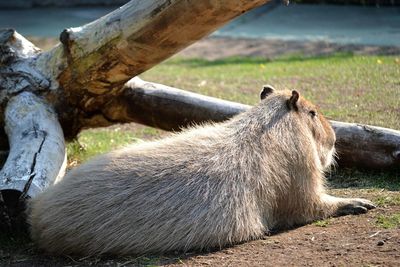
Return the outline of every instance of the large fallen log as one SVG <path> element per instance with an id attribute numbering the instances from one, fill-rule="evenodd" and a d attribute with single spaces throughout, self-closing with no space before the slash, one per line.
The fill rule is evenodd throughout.
<path id="1" fill-rule="evenodd" d="M 133 0 L 111 13 L 93 22 L 81 27 L 66 29 L 60 35 L 61 43 L 48 52 L 43 53 L 25 38 L 12 29 L 0 29 L 0 125 L 6 127 L 6 133 L 0 129 L 0 139 L 8 139 L 8 143 L 0 141 L 0 156 L 4 155 L 3 151 L 9 147 L 10 152 L 0 175 L 0 227 L 2 222 L 9 226 L 23 209 L 25 198 L 33 197 L 54 181 L 59 173 L 63 171 L 63 164 L 65 158 L 63 132 L 67 138 L 74 138 L 82 128 L 97 127 L 115 123 L 103 115 L 103 108 L 111 99 L 120 95 L 125 82 L 200 39 L 224 24 L 248 10 L 268 2 L 268 0 L 223 0 L 219 1 L 201 0 Z"/>
<path id="2" fill-rule="evenodd" d="M 222 121 L 250 108 L 250 106 L 201 95 L 155 83 L 147 82 L 135 77 L 127 83 L 120 97 L 112 99 L 104 109 L 104 115 L 114 121 L 124 122 L 131 121 L 167 130 L 178 130 L 187 125 L 207 121 Z M 337 135 L 338 162 L 340 166 L 360 167 L 371 169 L 384 169 L 400 167 L 400 131 L 360 124 L 330 121 Z"/>

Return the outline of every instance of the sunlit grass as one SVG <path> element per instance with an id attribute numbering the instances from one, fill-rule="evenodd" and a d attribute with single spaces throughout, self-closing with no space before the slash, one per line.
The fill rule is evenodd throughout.
<path id="1" fill-rule="evenodd" d="M 379 206 L 385 207 L 390 206 L 400 206 L 400 192 L 398 195 L 392 196 L 384 196 L 384 195 L 377 197 L 373 202 Z"/>
<path id="2" fill-rule="evenodd" d="M 332 56 L 314 57 L 295 56 L 279 58 L 272 61 L 260 58 L 246 58 L 234 57 L 212 61 L 201 59 L 184 59 L 174 58 L 159 65 L 142 75 L 144 79 L 212 96 L 247 104 L 256 104 L 258 100 L 258 94 L 262 85 L 268 83 L 279 89 L 297 89 L 309 99 L 319 105 L 326 116 L 336 120 L 371 124 L 400 130 L 400 61 L 398 56 L 361 56 L 349 54 L 337 54 Z"/>
<path id="3" fill-rule="evenodd" d="M 380 215 L 378 216 L 376 221 L 377 225 L 383 228 L 387 229 L 391 229 L 400 228 L 400 213 L 393 213 L 395 214 L 387 215 Z"/>
<path id="4" fill-rule="evenodd" d="M 80 163 L 98 154 L 104 153 L 124 145 L 131 143 L 137 142 L 139 139 L 135 137 L 134 133 L 126 131 L 119 131 L 103 129 L 98 130 L 90 130 L 84 131 L 79 135 L 77 139 L 69 143 L 67 147 L 67 151 L 70 164 L 75 165 Z"/>
<path id="5" fill-rule="evenodd" d="M 136 127 L 117 127 L 85 130 L 80 133 L 76 139 L 68 143 L 67 148 L 69 166 L 72 167 L 93 157 L 96 155 L 101 154 L 126 145 L 158 137 L 162 134 L 162 131 L 154 128 L 138 126 Z"/>
<path id="6" fill-rule="evenodd" d="M 233 57 L 220 60 L 210 61 L 202 59 L 186 59 L 174 58 L 155 67 L 141 76 L 145 80 L 161 83 L 179 88 L 247 104 L 256 104 L 259 100 L 259 92 L 262 85 L 268 83 L 273 85 L 278 89 L 297 89 L 309 99 L 319 105 L 325 114 L 332 119 L 350 122 L 358 122 L 392 128 L 400 130 L 400 59 L 395 56 L 356 56 L 349 54 L 337 54 L 332 56 L 316 57 L 290 56 L 269 61 L 265 59 Z M 76 142 L 70 143 L 68 147 L 69 159 L 73 166 L 93 156 L 127 144 L 160 136 L 163 132 L 149 127 L 124 127 L 120 130 L 110 129 L 83 131 Z M 381 172 L 377 171 L 339 170 L 329 177 L 330 185 L 334 188 L 383 188 L 396 191 L 400 190 L 400 175 L 398 171 Z"/>
<path id="7" fill-rule="evenodd" d="M 319 220 L 312 223 L 314 225 L 320 227 L 327 227 L 330 223 L 329 219 L 325 219 L 327 220 Z"/>

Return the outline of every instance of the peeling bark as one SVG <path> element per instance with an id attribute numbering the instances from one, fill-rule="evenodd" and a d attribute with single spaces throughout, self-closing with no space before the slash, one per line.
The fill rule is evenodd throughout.
<path id="1" fill-rule="evenodd" d="M 61 127 L 58 122 L 57 117 L 53 110 L 43 100 L 31 93 L 27 92 L 23 92 L 11 98 L 5 111 L 5 127 L 10 146 L 10 151 L 7 159 L 0 173 L 0 193 L 1 197 L 0 201 L 4 212 L 5 208 L 11 225 L 18 225 L 12 222 L 18 219 L 24 207 L 25 199 L 35 196 L 52 183 L 59 177 L 64 175 L 65 169 L 65 156 L 66 158 L 64 139 Z"/>
<path id="2" fill-rule="evenodd" d="M 31 93 L 24 92 L 10 99 L 5 112 L 5 127 L 10 146 L 10 151 L 7 160 L 0 173 L 0 188 L 4 188 L 21 191 L 23 196 L 34 196 L 55 180 L 59 173 L 65 157 L 65 147 L 63 134 L 55 113 L 43 100 Z"/>
<path id="3" fill-rule="evenodd" d="M 36 195 L 54 181 L 58 175 L 63 175 L 65 158 L 65 147 L 63 134 L 55 112 L 45 100 L 35 95 L 47 91 L 50 82 L 35 68 L 35 58 L 41 51 L 12 29 L 0 30 L 0 100 L 1 106 L 0 113 L 4 115 L 0 121 L 5 127 L 5 133 L 8 138 L 8 145 L 2 142 L 0 155 L 2 168 L 0 172 L 0 229 L 7 231 L 24 228 L 24 218 L 25 200 Z"/>

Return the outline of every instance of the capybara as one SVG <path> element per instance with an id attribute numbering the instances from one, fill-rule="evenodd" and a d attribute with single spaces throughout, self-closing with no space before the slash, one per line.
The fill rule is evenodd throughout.
<path id="1" fill-rule="evenodd" d="M 73 254 L 88 255 L 111 254 L 117 255 L 155 253 L 195 250 L 214 249 L 257 238 L 274 229 L 283 229 L 331 216 L 364 213 L 375 206 L 369 200 L 340 198 L 326 194 L 324 186 L 324 171 L 330 168 L 334 155 L 335 134 L 331 126 L 314 105 L 301 97 L 297 91 L 278 91 L 269 86 L 264 86 L 259 104 L 225 122 L 200 125 L 188 129 L 161 140 L 136 144 L 97 157 L 69 172 L 64 179 L 49 188 L 31 201 L 30 210 L 31 236 L 40 248 L 55 254 Z"/>

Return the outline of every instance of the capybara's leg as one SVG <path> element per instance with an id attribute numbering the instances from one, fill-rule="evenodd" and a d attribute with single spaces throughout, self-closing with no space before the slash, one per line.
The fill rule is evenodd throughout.
<path id="1" fill-rule="evenodd" d="M 366 199 L 358 198 L 341 198 L 328 195 L 324 194 L 322 198 L 323 202 L 326 206 L 326 208 L 329 212 L 325 215 L 336 217 L 338 216 L 351 215 L 356 215 L 366 213 L 367 211 L 376 207 L 372 202 Z"/>
<path id="2" fill-rule="evenodd" d="M 365 199 L 357 198 L 339 198 L 339 204 L 335 213 L 333 216 L 355 215 L 365 213 L 370 209 L 372 209 L 376 207 L 371 201 Z"/>

